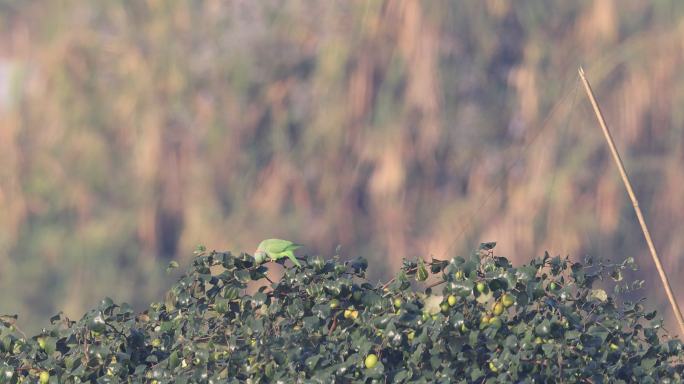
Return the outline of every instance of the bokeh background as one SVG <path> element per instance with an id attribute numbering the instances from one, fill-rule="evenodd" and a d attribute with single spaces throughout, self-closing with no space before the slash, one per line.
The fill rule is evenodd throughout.
<path id="1" fill-rule="evenodd" d="M 632 255 L 642 268 L 635 276 L 646 280 L 644 295 L 675 327 L 630 204 L 577 76 L 578 65 L 584 65 L 623 155 L 663 261 L 672 278 L 680 302 L 684 301 L 684 195 L 684 1 L 565 1 L 447 0 L 326 1 L 0 0 L 0 313 L 18 313 L 25 329 L 36 330 L 60 309 L 75 319 L 105 296 L 141 306 L 159 298 L 170 281 L 163 268 L 171 259 L 187 264 L 197 243 L 215 249 L 251 252 L 262 238 L 282 237 L 306 244 L 309 252 L 331 256 L 339 243 L 343 257 L 366 256 L 378 280 L 395 273 L 403 257 L 446 257 L 467 253 L 481 241 L 498 241 L 497 252 L 521 263 L 545 251 L 578 259 L 586 255 L 621 260 Z"/>

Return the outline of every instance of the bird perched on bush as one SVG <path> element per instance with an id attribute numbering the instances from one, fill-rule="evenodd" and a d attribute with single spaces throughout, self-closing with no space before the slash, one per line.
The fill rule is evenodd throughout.
<path id="1" fill-rule="evenodd" d="M 267 261 L 267 258 L 274 261 L 287 257 L 291 260 L 294 265 L 301 268 L 301 265 L 294 255 L 293 251 L 303 246 L 287 240 L 277 239 L 266 239 L 259 244 L 255 252 L 254 257 L 257 264 L 261 264 Z"/>

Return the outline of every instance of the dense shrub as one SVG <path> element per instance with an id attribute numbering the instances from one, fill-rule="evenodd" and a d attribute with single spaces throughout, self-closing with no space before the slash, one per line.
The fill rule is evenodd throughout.
<path id="1" fill-rule="evenodd" d="M 587 260 L 582 264 L 547 255 L 515 269 L 506 258 L 493 256 L 493 243 L 487 243 L 467 259 L 405 261 L 402 269 L 390 282 L 375 285 L 366 280 L 367 262 L 361 258 L 348 262 L 307 256 L 301 268 L 286 268 L 281 279 L 271 282 L 267 277 L 267 265 L 256 266 L 252 255 L 198 250 L 189 271 L 169 290 L 163 303 L 154 303 L 137 315 L 127 304 L 118 305 L 107 299 L 76 323 L 60 314 L 51 319 L 52 327 L 29 339 L 17 328 L 14 317 L 2 317 L 0 352 L 0 382 L 186 382 L 321 382 L 480 382 L 561 382 L 568 383 L 635 382 L 680 382 L 684 371 L 682 344 L 678 339 L 667 339 L 655 312 L 646 313 L 641 303 L 620 302 L 592 284 L 606 275 L 614 277 L 618 293 L 634 286 L 623 282 L 622 271 L 633 266 L 631 259 L 617 264 Z"/>

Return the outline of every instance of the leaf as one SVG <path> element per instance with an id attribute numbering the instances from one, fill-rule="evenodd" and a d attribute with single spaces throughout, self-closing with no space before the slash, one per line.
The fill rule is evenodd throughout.
<path id="1" fill-rule="evenodd" d="M 657 362 L 657 359 L 655 358 L 646 358 L 641 361 L 641 368 L 642 368 L 648 371 L 649 370 L 650 370 L 654 367 Z"/>
<path id="2" fill-rule="evenodd" d="M 177 261 L 173 260 L 172 261 L 171 260 L 166 268 L 166 272 L 169 273 L 173 270 L 179 267 L 179 263 Z"/>
<path id="3" fill-rule="evenodd" d="M 425 303 L 424 310 L 428 313 L 432 315 L 436 314 L 441 312 L 440 304 L 444 301 L 444 296 L 440 295 L 431 295 L 425 299 Z"/>
<path id="4" fill-rule="evenodd" d="M 596 299 L 602 302 L 605 302 L 608 298 L 607 293 L 602 289 L 592 289 L 590 292 L 590 296 L 592 299 Z"/>
<path id="5" fill-rule="evenodd" d="M 615 270 L 611 273 L 611 277 L 614 281 L 618 282 L 623 280 L 622 270 Z"/>
<path id="6" fill-rule="evenodd" d="M 488 290 L 483 293 L 480 293 L 476 300 L 479 303 L 485 305 L 494 301 L 493 298 L 493 292 L 492 290 Z"/>
<path id="7" fill-rule="evenodd" d="M 428 276 L 428 272 L 425 264 L 423 260 L 421 258 L 418 262 L 418 268 L 416 276 L 416 280 L 420 282 L 427 280 Z"/>
<path id="8" fill-rule="evenodd" d="M 516 270 L 506 258 L 454 259 L 448 265 L 434 259 L 429 265 L 444 273 L 445 280 L 428 290 L 410 282 L 405 267 L 397 273 L 392 284 L 371 284 L 335 258 L 306 264 L 300 269 L 286 269 L 283 276 L 272 282 L 256 280 L 260 273 L 247 256 L 213 252 L 194 259 L 188 271 L 167 291 L 166 304 L 152 303 L 137 314 L 129 304 L 114 305 L 112 299 L 105 299 L 76 323 L 58 315 L 40 334 L 29 339 L 18 329 L 14 315 L 0 325 L 0 378 L 26 371 L 24 367 L 37 367 L 25 377 L 34 381 L 38 370 L 48 370 L 51 382 L 171 382 L 185 384 L 192 382 L 337 382 L 350 383 L 375 381 L 428 383 L 465 382 L 489 383 L 506 382 L 601 381 L 655 382 L 660 381 L 681 382 L 682 343 L 668 338 L 655 312 L 645 312 L 641 302 L 612 301 L 603 290 L 586 288 L 576 278 L 582 270 L 593 279 L 607 279 L 612 267 L 599 263 L 595 269 L 573 264 L 569 270 L 567 260 L 546 256 Z M 503 293 L 516 297 L 512 305 L 485 323 L 482 318 L 498 312 L 493 302 L 504 302 Z M 425 261 L 407 262 L 416 275 L 428 274 Z M 364 359 L 372 352 L 381 359 L 373 368 L 366 368 Z M 484 294 L 474 288 L 474 282 L 486 282 Z M 544 290 L 553 280 L 563 288 Z M 544 359 L 548 364 L 529 364 Z M 563 369 L 559 370 L 556 361 L 562 361 Z"/>

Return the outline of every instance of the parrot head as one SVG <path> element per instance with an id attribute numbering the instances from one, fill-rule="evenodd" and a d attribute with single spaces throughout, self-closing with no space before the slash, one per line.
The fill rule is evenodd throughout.
<path id="1" fill-rule="evenodd" d="M 267 256 L 266 252 L 262 250 L 259 250 L 255 252 L 254 256 L 256 264 L 261 264 L 265 262 L 267 257 Z"/>

